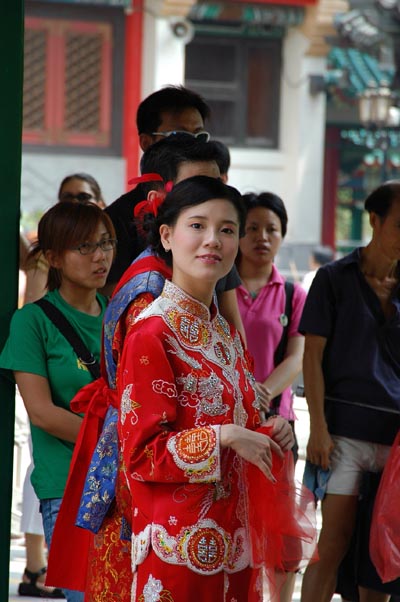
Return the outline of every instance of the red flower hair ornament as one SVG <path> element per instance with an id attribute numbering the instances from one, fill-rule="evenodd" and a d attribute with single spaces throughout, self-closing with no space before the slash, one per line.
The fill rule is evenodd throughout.
<path id="1" fill-rule="evenodd" d="M 154 181 L 159 181 L 163 182 L 163 179 L 159 174 L 155 173 L 147 173 L 140 176 L 138 176 L 134 177 L 129 180 L 128 179 L 128 184 L 136 184 Z"/>
<path id="2" fill-rule="evenodd" d="M 166 194 L 172 190 L 173 182 L 169 181 L 165 184 L 163 191 L 152 191 L 148 198 L 138 203 L 134 209 L 134 218 L 143 218 L 144 214 L 150 213 L 157 217 L 158 209 L 164 200 Z M 163 182 L 162 177 L 158 174 L 154 173 L 150 173 L 130 179 L 128 183 L 133 184 L 155 181 Z"/>
<path id="3" fill-rule="evenodd" d="M 148 199 L 142 201 L 137 204 L 134 209 L 134 218 L 142 218 L 144 215 L 149 213 L 155 216 L 157 216 L 159 206 L 162 204 L 165 198 L 165 191 L 153 191 Z"/>

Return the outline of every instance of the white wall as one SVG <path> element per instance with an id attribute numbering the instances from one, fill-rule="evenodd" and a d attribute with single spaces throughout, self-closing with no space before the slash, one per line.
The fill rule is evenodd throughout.
<path id="1" fill-rule="evenodd" d="M 146 10 L 144 21 L 144 44 L 142 64 L 142 98 L 144 98 L 153 92 L 169 84 L 176 85 L 181 85 L 184 81 L 185 51 L 185 43 L 182 38 L 178 38 L 174 35 L 168 18 L 156 18 L 151 10 Z"/>
<path id="2" fill-rule="evenodd" d="M 243 149 L 231 148 L 231 168 L 229 172 L 229 184 L 238 188 L 242 193 L 251 192 L 273 191 L 283 196 L 282 183 L 284 182 L 285 168 L 285 155 L 280 151 L 276 151 L 253 149 Z"/>
<path id="3" fill-rule="evenodd" d="M 21 189 L 21 209 L 23 214 L 34 211 L 44 211 L 57 201 L 57 193 L 61 180 L 67 175 L 78 172 L 86 172 L 96 178 L 102 190 L 107 205 L 109 204 L 124 192 L 124 162 L 123 158 L 89 156 L 83 155 L 65 155 L 34 153 L 23 153 L 22 160 Z"/>
<path id="4" fill-rule="evenodd" d="M 284 66 L 282 76 L 282 104 L 281 117 L 282 147 L 286 157 L 285 193 L 290 219 L 289 234 L 294 240 L 313 241 L 319 240 L 321 228 L 324 147 L 326 96 L 322 93 L 312 97 L 309 91 L 309 75 L 314 74 L 323 74 L 325 70 L 325 59 L 321 58 L 309 57 L 305 54 L 308 47 L 308 40 L 297 31 L 292 30 L 285 39 L 284 54 Z"/>

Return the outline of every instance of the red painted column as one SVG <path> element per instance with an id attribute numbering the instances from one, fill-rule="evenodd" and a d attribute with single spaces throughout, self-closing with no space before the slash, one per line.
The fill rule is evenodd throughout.
<path id="1" fill-rule="evenodd" d="M 335 228 L 339 165 L 340 128 L 328 125 L 326 133 L 325 142 L 324 174 L 323 193 L 322 223 L 321 240 L 322 244 L 328 245 L 335 249 L 336 244 L 335 237 Z"/>
<path id="2" fill-rule="evenodd" d="M 126 16 L 125 27 L 125 52 L 124 75 L 123 104 L 123 156 L 126 161 L 125 188 L 128 189 L 127 180 L 138 175 L 139 165 L 139 155 L 140 151 L 136 127 L 136 114 L 137 108 L 141 100 L 141 83 L 142 61 L 143 42 L 142 38 L 143 34 L 143 0 L 133 0 L 132 12 Z"/>

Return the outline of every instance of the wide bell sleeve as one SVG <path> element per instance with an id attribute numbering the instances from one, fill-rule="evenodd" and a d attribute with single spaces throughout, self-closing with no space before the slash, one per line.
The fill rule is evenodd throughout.
<path id="1" fill-rule="evenodd" d="M 118 395 L 120 400 L 119 433 L 124 468 L 129 484 L 133 481 L 146 481 L 162 483 L 202 483 L 219 481 L 221 476 L 220 461 L 220 425 L 190 428 L 179 430 L 176 426 L 178 412 L 185 412 L 179 407 L 177 386 L 165 342 L 160 334 L 151 333 L 142 326 L 140 330 L 131 333 L 126 339 L 119 372 L 118 385 Z"/>

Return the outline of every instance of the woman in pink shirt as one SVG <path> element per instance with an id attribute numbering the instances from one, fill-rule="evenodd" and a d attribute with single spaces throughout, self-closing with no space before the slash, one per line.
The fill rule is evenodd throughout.
<path id="1" fill-rule="evenodd" d="M 248 349 L 254 359 L 254 371 L 262 408 L 267 414 L 277 413 L 291 421 L 292 425 L 295 418 L 293 410 L 291 385 L 301 370 L 304 345 L 304 337 L 297 331 L 306 296 L 305 292 L 300 285 L 294 284 L 291 308 L 291 314 L 289 322 L 285 312 L 286 299 L 285 280 L 274 265 L 274 261 L 286 233 L 288 218 L 283 201 L 273 193 L 266 192 L 258 195 L 248 194 L 243 196 L 247 211 L 244 236 L 240 240 L 240 249 L 236 263 L 243 284 L 236 288 L 239 308 L 246 334 Z M 286 602 L 292 599 L 294 583 L 294 575 L 290 575 L 280 593 L 280 602 Z M 287 322 L 287 341 L 278 364 L 274 356 L 282 338 L 282 333 Z"/>
<path id="2" fill-rule="evenodd" d="M 285 287 L 285 280 L 274 265 L 274 261 L 286 233 L 288 218 L 283 201 L 273 193 L 266 192 L 258 195 L 254 194 L 243 195 L 247 211 L 245 230 L 245 236 L 241 238 L 237 264 L 242 283 L 237 290 L 239 307 L 246 333 L 248 348 L 254 359 L 254 371 L 264 411 L 269 412 L 274 410 L 281 415 L 291 421 L 295 418 L 292 406 L 292 398 L 291 385 L 301 370 L 304 345 L 304 337 L 297 331 L 306 296 L 300 285 L 294 284 L 291 315 L 287 331 L 287 343 L 281 363 L 275 365 L 274 358 L 275 352 L 281 340 L 283 331 L 287 318 L 285 311 L 286 294 Z M 281 395 L 280 403 L 275 399 Z"/>

